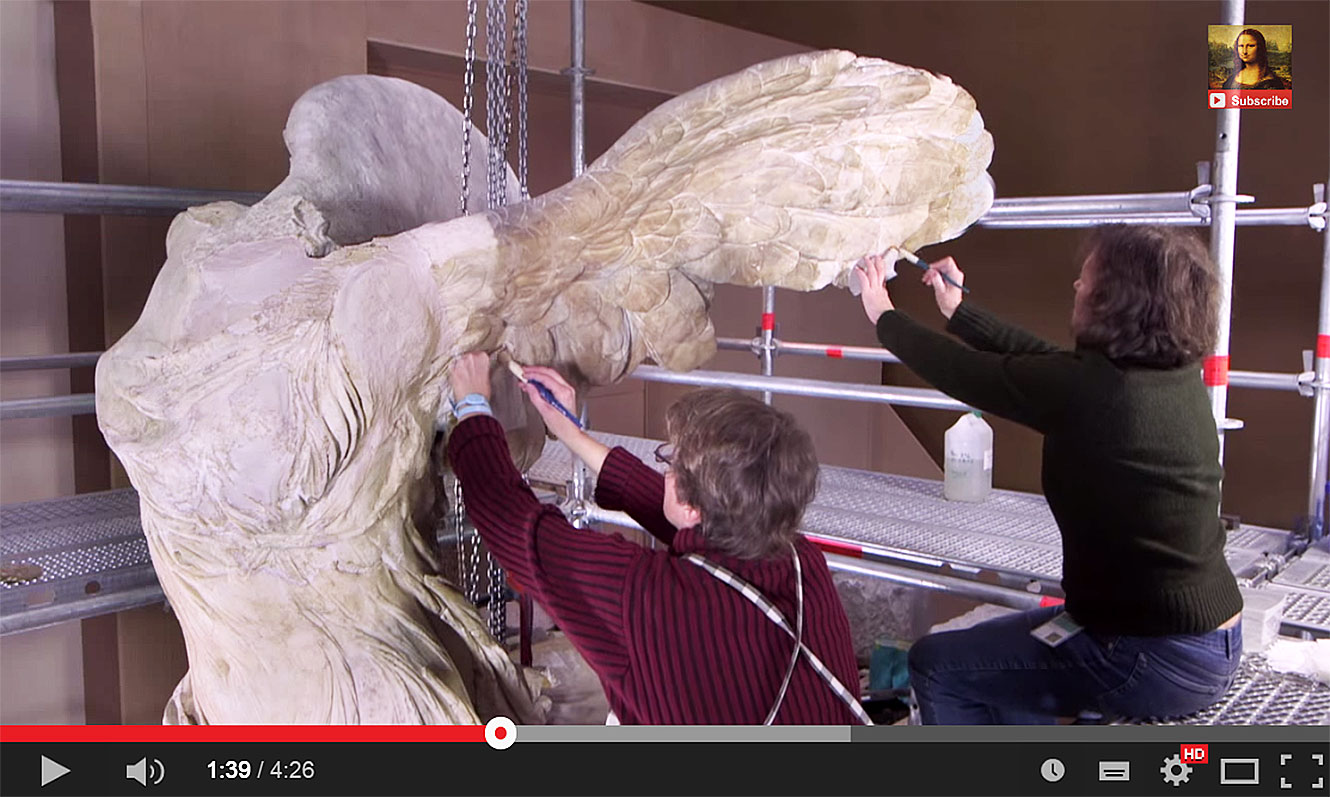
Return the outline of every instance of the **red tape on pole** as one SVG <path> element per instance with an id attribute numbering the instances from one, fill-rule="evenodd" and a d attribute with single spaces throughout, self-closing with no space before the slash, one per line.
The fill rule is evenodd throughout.
<path id="1" fill-rule="evenodd" d="M 1211 387 L 1226 386 L 1228 382 L 1229 364 L 1230 359 L 1228 355 L 1215 355 L 1205 359 L 1203 367 L 1203 375 L 1205 384 Z"/>
<path id="2" fill-rule="evenodd" d="M 763 313 L 761 322 L 763 330 L 774 330 L 774 313 Z"/>
<path id="3" fill-rule="evenodd" d="M 856 558 L 863 558 L 863 549 L 859 546 L 847 542 L 810 535 L 805 535 L 807 539 L 823 550 L 828 552 Z"/>
<path id="4" fill-rule="evenodd" d="M 1061 605 L 1065 603 L 1064 599 L 1050 596 L 1043 596 L 1040 600 L 1040 606 L 1045 607 Z"/>
<path id="5" fill-rule="evenodd" d="M 1325 358 L 1330 357 L 1330 335 L 1317 335 L 1316 354 L 1316 358 Z"/>
<path id="6" fill-rule="evenodd" d="M 843 349 L 840 347 L 828 347 L 826 350 L 826 355 L 830 358 L 843 358 Z"/>

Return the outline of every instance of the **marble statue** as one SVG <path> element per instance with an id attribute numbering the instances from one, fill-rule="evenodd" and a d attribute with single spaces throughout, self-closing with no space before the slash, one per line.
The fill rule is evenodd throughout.
<path id="1" fill-rule="evenodd" d="M 945 76 L 829 50 L 763 63 L 691 91 L 650 112 L 577 180 L 523 203 L 509 178 L 510 206 L 457 218 L 462 116 L 438 96 L 404 81 L 368 76 L 343 77 L 313 88 L 294 106 L 285 132 L 291 175 L 253 208 L 218 202 L 179 214 L 167 235 L 167 257 L 139 321 L 102 357 L 97 370 L 97 412 L 102 430 L 141 496 L 143 524 L 157 573 L 184 632 L 190 666 L 165 713 L 167 723 L 473 723 L 497 714 L 537 723 L 542 709 L 534 684 L 487 635 L 470 604 L 438 576 L 438 561 L 411 518 L 437 427 L 447 423 L 449 362 L 461 352 L 506 348 L 518 362 L 558 366 L 582 383 L 613 383 L 648 358 L 670 369 L 692 369 L 711 357 L 716 344 L 707 311 L 713 282 L 808 290 L 849 283 L 849 269 L 861 254 L 900 244 L 911 249 L 956 236 L 991 206 L 991 140 L 970 96 Z M 544 439 L 539 421 L 500 369 L 494 402 L 521 465 L 535 460 Z M 484 164 L 484 139 L 473 133 L 473 165 Z M 473 197 L 484 196 L 484 168 L 473 168 Z"/>

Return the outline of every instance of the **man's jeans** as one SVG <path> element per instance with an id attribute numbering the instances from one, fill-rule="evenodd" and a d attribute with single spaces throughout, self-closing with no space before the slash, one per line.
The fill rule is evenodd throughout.
<path id="1" fill-rule="evenodd" d="M 1241 626 L 1199 634 L 1151 637 L 1103 635 L 1084 630 L 1052 648 L 1029 633 L 1062 611 L 1059 606 L 1019 613 L 978 624 L 970 629 L 932 634 L 916 642 L 909 654 L 910 677 L 924 724 L 1052 724 L 1059 717 L 1073 717 L 1088 709 L 1110 716 L 1135 718 L 1174 717 L 1191 714 L 1214 703 L 1230 687 L 1241 659 Z"/>

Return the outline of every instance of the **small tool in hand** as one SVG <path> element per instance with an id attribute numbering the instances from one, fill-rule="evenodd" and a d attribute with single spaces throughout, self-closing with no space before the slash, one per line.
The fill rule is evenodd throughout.
<path id="1" fill-rule="evenodd" d="M 527 379 L 524 375 L 521 366 L 513 360 L 509 359 L 507 364 L 509 369 L 521 382 L 531 384 L 545 401 L 557 409 L 574 423 L 579 429 L 583 428 L 579 418 L 560 402 L 546 386 L 539 381 Z"/>
<path id="2" fill-rule="evenodd" d="M 896 250 L 904 260 L 924 270 L 928 270 L 930 268 L 929 264 L 913 253 L 900 247 L 895 247 Z M 961 285 L 944 273 L 939 272 L 945 282 L 960 289 L 965 294 L 970 294 L 970 289 Z"/>

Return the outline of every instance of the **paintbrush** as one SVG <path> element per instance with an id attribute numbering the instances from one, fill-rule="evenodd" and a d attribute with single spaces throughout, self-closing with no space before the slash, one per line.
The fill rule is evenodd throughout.
<path id="1" fill-rule="evenodd" d="M 540 382 L 526 378 L 521 367 L 516 361 L 509 358 L 507 362 L 508 369 L 523 383 L 530 384 L 544 400 L 559 411 L 576 425 L 579 429 L 583 428 L 579 418 L 560 402 L 546 386 Z"/>
<path id="2" fill-rule="evenodd" d="M 926 271 L 930 268 L 929 264 L 910 251 L 900 247 L 894 247 L 896 250 L 905 261 L 921 269 Z M 965 294 L 970 294 L 970 289 L 961 285 L 944 273 L 939 272 L 945 282 L 959 289 Z"/>

